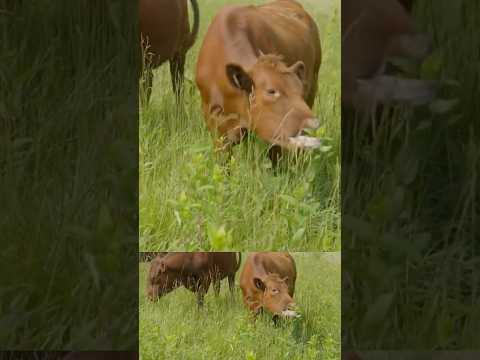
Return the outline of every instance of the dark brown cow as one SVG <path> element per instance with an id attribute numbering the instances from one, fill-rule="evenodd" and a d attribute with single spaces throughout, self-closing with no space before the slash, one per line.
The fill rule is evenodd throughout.
<path id="1" fill-rule="evenodd" d="M 253 131 L 257 136 L 269 143 L 289 149 L 306 148 L 316 148 L 319 144 L 319 139 L 303 135 L 303 130 L 311 128 L 317 128 L 320 124 L 312 112 L 317 86 L 317 78 L 321 60 L 321 51 L 318 30 L 314 21 L 298 2 L 291 0 L 280 0 L 260 6 L 226 6 L 216 15 L 209 28 L 200 51 L 196 71 L 196 82 L 201 94 L 203 113 L 208 127 L 217 137 L 215 142 L 218 149 L 229 149 L 231 145 L 239 143 L 247 130 Z"/>
<path id="2" fill-rule="evenodd" d="M 152 68 L 156 68 L 169 59 L 173 89 L 178 98 L 181 91 L 184 73 L 184 68 L 186 53 L 194 43 L 198 33 L 199 25 L 199 11 L 197 0 L 190 0 L 192 5 L 194 19 L 192 31 L 190 33 L 188 14 L 188 5 L 187 0 L 139 0 L 139 27 L 143 46 L 146 45 L 147 61 L 148 65 L 145 70 L 146 74 L 144 90 L 148 101 L 150 95 L 153 78 Z"/>
<path id="3" fill-rule="evenodd" d="M 290 254 L 286 252 L 258 252 L 249 254 L 246 261 L 240 277 L 240 285 L 243 295 L 243 301 L 246 307 L 256 315 L 263 309 L 274 315 L 274 321 L 278 316 L 287 317 L 296 317 L 295 306 L 293 298 L 296 279 L 296 266 L 294 260 Z"/>
<path id="4" fill-rule="evenodd" d="M 138 352 L 120 351 L 74 351 L 76 352 L 71 352 L 65 356 L 63 360 L 138 360 Z"/>
<path id="5" fill-rule="evenodd" d="M 157 257 L 152 261 L 148 277 L 147 294 L 150 299 L 154 300 L 166 294 L 176 288 L 182 285 L 193 292 L 197 293 L 197 301 L 199 305 L 203 305 L 203 299 L 209 288 L 211 282 L 213 282 L 215 294 L 218 295 L 220 290 L 220 281 L 227 276 L 230 290 L 233 294 L 235 274 L 238 270 L 241 262 L 241 254 L 240 252 L 237 260 L 235 252 L 174 252 L 161 257 Z"/>
<path id="6" fill-rule="evenodd" d="M 411 16 L 397 0 L 342 0 L 342 104 L 363 111 L 370 111 L 380 104 L 399 102 L 410 104 L 420 104 L 430 101 L 434 96 L 436 84 L 415 79 L 408 79 L 385 75 L 385 67 L 387 59 L 393 57 L 407 58 L 421 62 L 430 52 L 430 41 L 427 36 L 416 31 Z"/>

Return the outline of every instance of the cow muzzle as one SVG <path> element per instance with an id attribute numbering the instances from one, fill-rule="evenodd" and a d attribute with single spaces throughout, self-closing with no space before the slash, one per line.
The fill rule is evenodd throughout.
<path id="1" fill-rule="evenodd" d="M 296 304 L 292 303 L 293 304 L 289 304 L 287 308 L 283 311 L 281 313 L 282 316 L 286 318 L 295 318 L 299 317 L 299 315 L 295 309 L 296 309 Z"/>

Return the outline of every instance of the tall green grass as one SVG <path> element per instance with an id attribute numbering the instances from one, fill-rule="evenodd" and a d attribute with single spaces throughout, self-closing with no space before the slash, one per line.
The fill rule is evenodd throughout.
<path id="1" fill-rule="evenodd" d="M 201 27 L 197 42 L 187 55 L 185 95 L 181 109 L 177 111 L 167 64 L 156 70 L 151 103 L 141 110 L 140 135 L 140 249 L 147 251 L 215 249 L 261 249 L 331 250 L 340 248 L 339 228 L 340 126 L 339 114 L 340 78 L 340 30 L 338 1 L 334 1 L 332 13 L 324 14 L 312 1 L 305 1 L 305 6 L 318 23 L 322 42 L 323 58 L 319 80 L 319 88 L 314 112 L 323 121 L 323 127 L 316 133 L 325 141 L 322 150 L 288 159 L 288 166 L 277 173 L 273 170 L 266 154 L 267 146 L 253 137 L 235 148 L 232 159 L 224 164 L 214 156 L 212 138 L 206 128 L 201 110 L 199 93 L 194 83 L 194 70 L 198 51 L 207 28 L 213 17 L 228 0 L 207 0 L 200 3 Z"/>
<path id="2" fill-rule="evenodd" d="M 220 295 L 217 299 L 211 290 L 205 298 L 204 308 L 198 309 L 194 294 L 184 288 L 180 288 L 152 303 L 145 297 L 145 286 L 148 269 L 148 264 L 140 264 L 140 360 L 181 359 L 251 360 L 310 359 L 338 360 L 340 356 L 340 253 L 293 253 L 297 266 L 298 275 L 294 297 L 302 311 L 302 318 L 275 327 L 270 315 L 261 316 L 253 323 L 251 316 L 243 304 L 239 285 L 240 270 L 236 278 L 236 287 L 233 298 L 230 294 L 226 279 L 222 282 Z M 244 253 L 243 260 L 247 257 Z"/>
<path id="3" fill-rule="evenodd" d="M 343 265 L 345 269 L 345 304 L 342 321 L 348 325 L 345 332 L 346 343 L 352 348 L 365 349 L 453 349 L 478 348 L 480 341 L 480 277 L 479 209 L 478 174 L 480 161 L 479 82 L 480 78 L 479 3 L 470 1 L 427 0 L 417 3 L 415 15 L 420 25 L 433 36 L 435 51 L 417 71 L 424 78 L 442 81 L 444 85 L 437 100 L 421 109 L 397 108 L 382 120 L 371 140 L 356 146 L 357 153 L 351 163 L 342 165 L 342 196 L 344 200 L 342 215 L 342 243 L 346 256 Z"/>

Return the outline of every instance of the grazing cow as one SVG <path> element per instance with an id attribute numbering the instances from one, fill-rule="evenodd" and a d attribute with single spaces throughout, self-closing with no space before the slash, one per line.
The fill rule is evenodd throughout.
<path id="1" fill-rule="evenodd" d="M 436 84 L 432 82 L 388 76 L 384 74 L 387 59 L 391 57 L 409 58 L 420 62 L 430 53 L 430 41 L 428 37 L 415 31 L 412 18 L 397 0 L 342 0 L 342 105 L 364 112 L 371 112 L 380 104 L 398 102 L 415 105 L 430 101 L 434 96 Z"/>
<path id="2" fill-rule="evenodd" d="M 147 295 L 152 301 L 162 296 L 182 285 L 193 292 L 197 293 L 197 303 L 202 306 L 204 297 L 208 290 L 211 282 L 213 282 L 215 294 L 218 296 L 220 289 L 220 281 L 228 276 L 229 288 L 233 295 L 235 274 L 239 269 L 241 261 L 241 254 L 240 252 L 237 260 L 235 252 L 174 252 L 161 257 L 157 257 L 152 261 L 148 277 Z"/>
<path id="3" fill-rule="evenodd" d="M 255 316 L 263 309 L 274 315 L 273 319 L 276 321 L 279 316 L 286 317 L 296 317 L 297 315 L 294 310 L 295 304 L 293 298 L 296 279 L 296 266 L 294 260 L 291 255 L 286 252 L 258 252 L 250 254 L 247 258 L 240 277 L 240 285 L 243 295 L 243 301 L 246 307 L 252 311 Z"/>
<path id="4" fill-rule="evenodd" d="M 201 94 L 203 114 L 209 129 L 217 136 L 215 142 L 217 149 L 230 149 L 232 145 L 239 143 L 248 129 L 268 143 L 287 149 L 314 148 L 319 145 L 319 139 L 303 135 L 304 129 L 316 129 L 320 124 L 312 112 L 317 86 L 317 78 L 321 60 L 321 51 L 318 30 L 314 21 L 299 3 L 293 0 L 279 0 L 260 6 L 226 6 L 216 15 L 207 32 L 199 54 L 196 71 L 196 82 Z M 277 146 L 274 152 L 280 151 Z"/>
<path id="5" fill-rule="evenodd" d="M 173 89 L 178 100 L 182 87 L 186 54 L 194 43 L 198 33 L 199 27 L 199 10 L 197 0 L 190 0 L 192 5 L 194 19 L 192 30 L 190 33 L 188 15 L 188 7 L 187 0 L 139 0 L 139 27 L 142 40 L 142 45 L 148 54 L 146 62 L 148 63 L 146 69 L 144 89 L 147 102 L 150 96 L 153 79 L 152 68 L 156 68 L 169 59 Z"/>
<path id="6" fill-rule="evenodd" d="M 76 352 L 71 352 L 66 355 L 62 360 L 138 360 L 138 353 L 129 351 L 74 351 Z"/>

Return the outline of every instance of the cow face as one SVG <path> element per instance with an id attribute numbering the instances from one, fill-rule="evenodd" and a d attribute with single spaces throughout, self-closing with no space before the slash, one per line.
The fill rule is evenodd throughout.
<path id="1" fill-rule="evenodd" d="M 152 262 L 148 278 L 147 294 L 150 299 L 154 300 L 164 295 L 179 286 L 178 275 L 177 273 L 168 267 L 168 262 L 163 259 L 156 258 Z"/>
<path id="2" fill-rule="evenodd" d="M 284 278 L 280 278 L 277 274 L 269 274 L 261 278 L 255 277 L 253 280 L 255 287 L 262 292 L 260 304 L 266 310 L 274 315 L 280 315 L 286 317 L 296 317 L 297 315 L 293 309 L 295 305 L 294 301 L 289 294 L 289 290 L 287 285 L 288 277 Z"/>
<path id="3" fill-rule="evenodd" d="M 304 130 L 318 128 L 319 123 L 306 103 L 304 97 L 305 65 L 300 61 L 288 67 L 282 61 L 280 57 L 271 55 L 262 55 L 248 72 L 238 64 L 227 64 L 226 69 L 227 76 L 233 86 L 245 92 L 248 96 L 249 101 L 248 118 L 246 127 L 254 132 L 262 139 L 270 143 L 289 149 L 318 147 L 320 143 L 318 139 L 304 134 Z"/>

